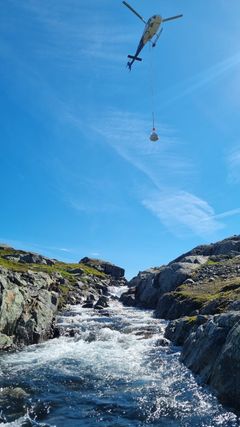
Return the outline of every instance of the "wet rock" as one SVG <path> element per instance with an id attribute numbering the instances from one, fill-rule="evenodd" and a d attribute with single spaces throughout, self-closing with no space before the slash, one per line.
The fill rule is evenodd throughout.
<path id="1" fill-rule="evenodd" d="M 7 397 L 12 399 L 23 400 L 28 398 L 29 396 L 29 395 L 26 391 L 19 387 L 6 387 L 0 389 L 0 402 L 3 398 L 4 399 Z"/>
<path id="2" fill-rule="evenodd" d="M 168 325 L 165 332 L 165 337 L 174 343 L 174 344 L 179 346 L 184 344 L 190 334 L 191 333 L 196 330 L 199 326 L 207 322 L 208 320 L 208 316 L 204 316 L 200 315 L 198 316 L 190 317 L 186 317 L 171 321 Z"/>
<path id="3" fill-rule="evenodd" d="M 133 306 L 133 308 L 136 304 L 136 302 L 135 295 L 133 294 L 124 293 L 120 298 L 120 300 L 125 306 L 129 306 L 129 307 Z"/>
<path id="4" fill-rule="evenodd" d="M 190 333 L 184 344 L 181 359 L 187 367 L 191 369 L 195 373 L 200 375 L 204 381 L 213 386 L 220 395 L 221 393 L 220 386 L 218 386 L 218 379 L 214 380 L 219 372 L 219 368 L 216 370 L 218 366 L 224 366 L 225 371 L 230 364 L 225 365 L 228 359 L 224 359 L 224 351 L 229 351 L 232 355 L 236 351 L 236 347 L 232 340 L 231 336 L 236 337 L 236 333 L 230 331 L 236 326 L 236 331 L 239 330 L 237 326 L 240 321 L 240 312 L 230 312 L 219 315 L 211 316 L 207 322 L 201 325 L 194 331 Z M 231 381 L 233 385 L 236 379 L 232 377 Z M 222 360 L 222 361 L 219 365 L 219 360 Z M 212 373 L 216 372 L 216 376 Z M 223 359 L 225 361 L 223 365 Z"/>
<path id="5" fill-rule="evenodd" d="M 94 309 L 102 310 L 104 308 L 108 307 L 109 303 L 109 301 L 107 297 L 105 296 L 101 296 L 98 300 L 94 306 Z"/>
<path id="6" fill-rule="evenodd" d="M 168 347 L 170 345 L 170 341 L 168 339 L 164 338 L 160 338 L 155 342 L 155 346 L 160 347 Z"/>
<path id="7" fill-rule="evenodd" d="M 93 308 L 96 310 L 102 310 L 105 308 L 99 304 L 95 304 L 95 306 Z"/>
<path id="8" fill-rule="evenodd" d="M 156 309 L 154 313 L 156 318 L 163 318 L 168 320 L 172 320 L 180 318 L 184 316 L 190 316 L 194 314 L 201 306 L 200 302 L 187 297 L 183 298 L 176 298 L 175 293 L 169 293 L 162 295 L 159 300 Z"/>
<path id="9" fill-rule="evenodd" d="M 240 364 L 240 325 L 238 321 L 231 329 L 223 346 L 220 353 L 217 358 L 212 371 L 210 378 L 209 383 L 216 391 L 222 402 L 235 408 L 239 409 L 240 395 L 240 372 L 239 368 Z"/>
<path id="10" fill-rule="evenodd" d="M 89 301 L 85 303 L 81 306 L 84 308 L 93 308 L 94 304 L 94 302 L 93 301 Z"/>
<path id="11" fill-rule="evenodd" d="M 13 338 L 11 337 L 0 333 L 0 350 L 6 350 L 14 347 L 13 342 Z"/>

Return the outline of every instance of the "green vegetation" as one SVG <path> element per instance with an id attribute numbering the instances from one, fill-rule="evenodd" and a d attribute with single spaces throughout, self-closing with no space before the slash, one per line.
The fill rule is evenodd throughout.
<path id="1" fill-rule="evenodd" d="M 218 261 L 208 260 L 206 264 L 207 265 L 217 265 L 221 263 L 222 262 Z"/>
<path id="2" fill-rule="evenodd" d="M 188 316 L 184 319 L 188 322 L 186 323 L 193 324 L 196 322 L 197 318 L 197 316 Z"/>
<path id="3" fill-rule="evenodd" d="M 24 272 L 29 270 L 36 271 L 42 271 L 51 274 L 55 272 L 59 273 L 64 277 L 69 279 L 69 280 L 73 279 L 74 275 L 71 271 L 77 269 L 82 270 L 82 273 L 88 275 L 93 275 L 99 277 L 105 277 L 104 273 L 99 271 L 93 267 L 84 264 L 57 262 L 53 265 L 48 265 L 32 263 L 21 263 L 13 260 L 9 260 L 2 257 L 7 255 L 11 255 L 15 256 L 19 254 L 24 254 L 24 251 L 20 251 L 7 249 L 8 250 L 0 250 L 0 266 L 19 272 Z"/>
<path id="4" fill-rule="evenodd" d="M 82 288 L 87 287 L 92 281 L 92 277 L 105 278 L 107 275 L 99 271 L 93 267 L 86 265 L 82 263 L 79 264 L 75 263 L 67 263 L 56 261 L 54 265 L 49 265 L 33 263 L 22 263 L 17 261 L 5 258 L 6 255 L 16 257 L 21 254 L 27 254 L 27 252 L 19 250 L 9 248 L 5 248 L 0 250 L 0 266 L 15 272 L 24 273 L 29 271 L 38 272 L 43 272 L 47 273 L 51 276 L 57 273 L 61 275 L 61 277 L 65 279 L 65 283 L 59 284 L 58 288 L 60 292 L 59 305 L 60 308 L 64 306 L 68 298 L 69 293 L 74 289 L 74 287 L 79 280 L 83 283 Z"/>
<path id="5" fill-rule="evenodd" d="M 198 283 L 193 288 L 186 284 L 179 287 L 175 294 L 176 297 L 182 300 L 188 299 L 198 304 L 199 308 L 208 303 L 215 300 L 222 300 L 222 303 L 226 302 L 226 303 L 240 299 L 240 277 L 236 277 L 223 280 L 224 279 L 218 278 L 213 281 L 206 281 L 202 283 Z"/>

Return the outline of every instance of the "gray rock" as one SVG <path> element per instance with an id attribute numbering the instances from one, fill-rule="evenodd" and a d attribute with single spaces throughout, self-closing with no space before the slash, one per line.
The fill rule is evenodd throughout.
<path id="1" fill-rule="evenodd" d="M 180 318 L 184 316 L 190 316 L 195 315 L 196 311 L 201 307 L 201 303 L 196 300 L 194 300 L 187 298 L 178 298 L 172 293 L 167 293 L 160 297 L 156 309 L 154 313 L 156 318 L 163 318 L 168 320 L 172 320 Z"/>
<path id="2" fill-rule="evenodd" d="M 3 256 L 3 258 L 13 261 L 25 264 L 25 263 L 34 264 L 50 265 L 54 265 L 55 261 L 46 257 L 40 255 L 35 253 L 30 252 L 22 253 L 24 252 L 20 252 L 18 253 L 8 254 Z"/>
<path id="3" fill-rule="evenodd" d="M 0 332 L 9 336 L 13 335 L 16 327 L 17 322 L 21 315 L 23 311 L 24 304 L 24 300 L 23 296 L 18 287 L 14 286 L 12 289 L 4 289 L 2 296 L 2 303 L 0 311 Z"/>
<path id="4" fill-rule="evenodd" d="M 99 271 L 111 276 L 116 279 L 120 279 L 124 277 L 125 271 L 124 269 L 108 262 L 101 260 L 92 258 L 84 257 L 79 262 L 90 266 L 98 270 Z"/>
<path id="5" fill-rule="evenodd" d="M 229 347 L 233 345 L 233 346 L 231 351 L 235 352 L 237 348 L 233 344 L 233 340 L 229 338 L 227 339 L 229 333 L 240 321 L 240 312 L 230 312 L 219 315 L 212 316 L 206 323 L 200 325 L 197 329 L 190 333 L 184 344 L 181 359 L 187 367 L 191 369 L 195 373 L 200 375 L 204 381 L 212 385 L 218 393 L 220 393 L 216 378 L 214 373 L 219 365 L 224 349 L 228 348 L 230 352 Z M 233 335 L 236 339 L 236 331 Z M 229 344 L 225 348 L 225 343 Z"/>
<path id="6" fill-rule="evenodd" d="M 98 300 L 94 307 L 94 308 L 98 309 L 102 309 L 108 307 L 109 305 L 109 301 L 107 297 L 105 296 L 101 296 Z"/>
<path id="7" fill-rule="evenodd" d="M 235 408 L 239 409 L 240 395 L 240 368 L 239 370 L 240 362 L 240 326 L 239 321 L 231 330 L 227 337 L 226 341 L 214 365 L 210 378 L 209 382 L 212 387 L 216 390 L 218 395 L 222 402 Z"/>
<path id="8" fill-rule="evenodd" d="M 12 399 L 23 400 L 29 397 L 30 396 L 26 391 L 19 387 L 6 387 L 2 389 L 1 388 L 0 396 L 0 400 L 1 402 L 2 398 L 10 397 Z"/>
<path id="9" fill-rule="evenodd" d="M 12 337 L 8 336 L 4 334 L 0 333 L 0 350 L 4 350 L 9 349 L 13 347 L 14 347 L 13 342 L 13 341 Z"/>
<path id="10" fill-rule="evenodd" d="M 168 347 L 170 345 L 170 341 L 168 339 L 164 338 L 160 338 L 153 344 L 157 347 Z"/>
<path id="11" fill-rule="evenodd" d="M 171 321 L 168 325 L 165 332 L 165 337 L 174 343 L 175 345 L 182 346 L 187 339 L 190 334 L 191 333 L 196 330 L 199 326 L 207 322 L 208 318 L 207 316 L 196 316 L 196 318 L 192 318 L 186 317 Z"/>
<path id="12" fill-rule="evenodd" d="M 93 301 L 90 301 L 85 303 L 81 306 L 84 308 L 93 308 L 94 304 Z"/>

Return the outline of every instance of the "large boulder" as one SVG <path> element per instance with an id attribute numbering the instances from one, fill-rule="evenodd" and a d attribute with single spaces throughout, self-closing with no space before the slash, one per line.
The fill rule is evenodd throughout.
<path id="1" fill-rule="evenodd" d="M 212 372 L 210 378 L 210 383 L 212 387 L 216 390 L 218 395 L 223 402 L 236 408 L 239 410 L 240 408 L 240 337 L 240 322 L 237 322 L 232 328 L 229 333 L 226 340 L 216 361 Z"/>
<path id="2" fill-rule="evenodd" d="M 0 298 L 1 302 L 0 311 L 0 331 L 1 337 L 0 344 L 0 348 L 4 349 L 10 346 L 9 342 L 20 345 L 36 343 L 45 340 L 51 336 L 53 319 L 57 310 L 59 301 L 59 294 L 50 288 L 57 283 L 57 277 L 51 277 L 48 273 L 28 271 L 22 273 L 0 268 Z M 5 337 L 9 337 L 8 341 Z"/>
<path id="3" fill-rule="evenodd" d="M 8 260 L 25 264 L 35 264 L 46 265 L 50 265 L 50 266 L 55 264 L 55 260 L 51 259 L 48 258 L 38 254 L 30 252 L 15 252 L 5 255 L 3 255 L 3 258 Z"/>
<path id="4" fill-rule="evenodd" d="M 182 259 L 181 262 L 171 262 L 169 265 L 162 269 L 159 275 L 158 283 L 159 291 L 160 295 L 174 290 L 184 282 L 188 279 L 191 278 L 194 272 L 207 262 L 208 257 L 198 256 L 189 256 Z"/>
<path id="5" fill-rule="evenodd" d="M 233 406 L 239 410 L 240 408 L 239 402 L 240 394 L 240 372 L 239 368 L 240 364 L 240 312 L 228 312 L 220 315 L 210 316 L 209 320 L 192 331 L 188 336 L 184 343 L 181 357 L 181 361 L 196 374 L 200 375 L 203 381 L 209 384 L 215 391 L 221 400 L 225 403 Z"/>
<path id="6" fill-rule="evenodd" d="M 115 279 L 120 279 L 124 277 L 125 271 L 124 269 L 113 264 L 109 262 L 97 259 L 87 257 L 83 257 L 79 262 L 80 264 L 84 264 L 106 274 L 111 276 Z"/>
<path id="7" fill-rule="evenodd" d="M 135 286 L 136 288 L 135 297 L 137 305 L 148 308 L 159 308 L 159 301 L 163 295 L 175 290 L 179 286 L 192 277 L 196 270 L 197 270 L 208 261 L 208 257 L 202 256 L 187 256 L 180 261 L 182 262 L 174 262 L 170 263 L 166 266 L 161 266 L 163 267 L 149 269 L 140 273 L 129 282 L 129 286 Z"/>
<path id="8" fill-rule="evenodd" d="M 17 322 L 22 314 L 24 305 L 24 298 L 22 293 L 17 286 L 10 286 L 12 288 L 3 290 L 2 298 L 2 302 L 0 312 L 0 332 L 9 335 L 13 335 L 16 327 Z"/>
<path id="9" fill-rule="evenodd" d="M 131 286 L 136 282 L 136 289 L 135 294 L 136 304 L 143 307 L 150 308 L 155 308 L 158 300 L 159 295 L 158 282 L 159 275 L 161 270 L 159 269 L 150 269 L 144 272 L 140 272 L 138 276 L 131 281 Z"/>
<path id="10" fill-rule="evenodd" d="M 167 327 L 165 331 L 165 337 L 171 341 L 176 345 L 180 345 L 182 346 L 185 342 L 190 334 L 191 333 L 197 329 L 200 325 L 204 324 L 208 321 L 208 317 L 207 316 L 197 315 L 199 316 L 185 317 L 174 320 L 169 322 Z"/>

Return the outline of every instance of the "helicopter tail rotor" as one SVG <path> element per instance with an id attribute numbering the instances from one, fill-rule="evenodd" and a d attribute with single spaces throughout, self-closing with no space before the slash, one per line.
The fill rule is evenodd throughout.
<path id="1" fill-rule="evenodd" d="M 129 61 L 127 64 L 127 66 L 131 72 L 132 63 L 133 64 L 135 60 L 140 61 L 142 61 L 142 58 L 136 56 L 130 55 L 128 55 L 128 58 L 132 59 L 132 61 Z"/>
<path id="2" fill-rule="evenodd" d="M 128 58 L 139 61 L 142 61 L 142 58 L 136 56 L 128 55 Z"/>

